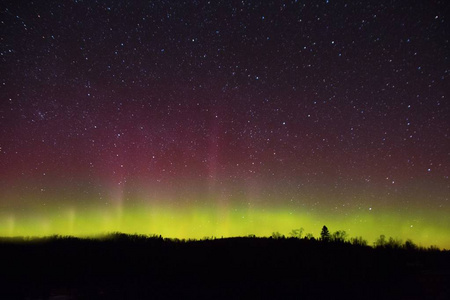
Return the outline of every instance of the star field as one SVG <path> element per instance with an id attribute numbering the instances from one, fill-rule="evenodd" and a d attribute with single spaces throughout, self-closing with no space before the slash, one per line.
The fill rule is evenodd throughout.
<path id="1" fill-rule="evenodd" d="M 301 226 L 317 235 L 323 223 L 333 230 L 342 229 L 372 240 L 381 233 L 450 248 L 449 194 L 449 46 L 448 5 L 443 1 L 331 1 L 5 1 L 1 5 L 0 203 L 0 235 L 93 234 L 115 230 L 127 232 L 156 233 L 175 237 L 192 237 L 282 233 Z"/>

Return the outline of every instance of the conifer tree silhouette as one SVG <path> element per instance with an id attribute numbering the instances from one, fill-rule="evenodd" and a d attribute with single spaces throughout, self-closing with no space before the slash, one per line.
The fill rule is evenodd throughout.
<path id="1" fill-rule="evenodd" d="M 329 241 L 330 239 L 330 234 L 328 229 L 325 225 L 322 227 L 321 236 L 321 240 L 324 241 Z"/>

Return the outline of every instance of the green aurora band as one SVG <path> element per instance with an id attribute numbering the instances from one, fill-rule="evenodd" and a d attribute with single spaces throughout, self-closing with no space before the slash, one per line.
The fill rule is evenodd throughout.
<path id="1" fill-rule="evenodd" d="M 250 206 L 238 206 L 221 208 L 204 205 L 197 207 L 190 206 L 182 208 L 166 205 L 142 205 L 131 207 L 117 205 L 108 209 L 91 207 L 87 209 L 62 209 L 48 208 L 34 209 L 32 213 L 17 215 L 10 213 L 0 213 L 0 236 L 30 236 L 67 235 L 83 237 L 116 232 L 161 235 L 165 237 L 185 239 L 200 239 L 206 237 L 222 237 L 245 236 L 251 234 L 258 236 L 270 236 L 274 231 L 288 236 L 292 229 L 304 228 L 304 233 L 311 233 L 318 238 L 322 225 L 327 225 L 330 231 L 345 230 L 349 237 L 361 236 L 371 244 L 381 234 L 405 240 L 410 239 L 422 246 L 436 245 L 442 248 L 450 249 L 449 235 L 450 221 L 446 212 L 426 214 L 423 210 L 414 214 L 379 210 L 349 210 L 345 213 L 334 214 L 330 213 L 293 212 L 288 210 Z"/>
<path id="2" fill-rule="evenodd" d="M 53 179 L 43 185 L 45 190 L 26 190 L 26 185 L 36 187 L 37 183 L 19 184 L 4 189 L 0 197 L 0 237 L 66 235 L 81 237 L 90 237 L 115 232 L 134 234 L 161 235 L 168 238 L 193 239 L 229 237 L 253 235 L 260 236 L 271 236 L 274 231 L 288 236 L 293 229 L 304 228 L 303 234 L 311 233 L 318 238 L 322 226 L 326 225 L 330 231 L 345 230 L 349 237 L 363 237 L 371 245 L 381 234 L 403 240 L 410 239 L 423 247 L 434 245 L 450 250 L 450 213 L 447 207 L 434 204 L 446 200 L 445 182 L 427 182 L 421 179 L 399 187 L 396 192 L 381 185 L 364 186 L 359 181 L 351 185 L 347 184 L 347 189 L 335 190 L 331 184 L 304 185 L 300 190 L 290 189 L 281 182 L 261 184 L 256 182 L 250 183 L 243 181 L 234 185 L 230 183 L 213 186 L 200 181 L 181 181 L 154 186 L 141 182 L 129 180 L 125 186 L 105 183 L 88 184 L 79 180 L 80 184 L 71 186 Z"/>

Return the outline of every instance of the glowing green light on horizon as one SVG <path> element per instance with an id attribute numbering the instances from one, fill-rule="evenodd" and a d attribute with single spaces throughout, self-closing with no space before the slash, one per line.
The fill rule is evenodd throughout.
<path id="1" fill-rule="evenodd" d="M 416 216 L 396 214 L 386 211 L 377 214 L 371 211 L 350 213 L 346 216 L 329 214 L 313 214 L 306 212 L 293 212 L 286 210 L 240 207 L 221 209 L 216 207 L 188 208 L 176 208 L 168 206 L 142 205 L 134 208 L 125 208 L 118 206 L 107 210 L 103 209 L 76 210 L 76 209 L 39 211 L 27 216 L 0 215 L 0 236 L 43 236 L 57 234 L 62 235 L 85 236 L 92 236 L 116 231 L 133 234 L 157 234 L 165 237 L 187 239 L 200 239 L 206 237 L 221 237 L 244 236 L 251 234 L 258 236 L 269 236 L 274 232 L 279 232 L 287 236 L 292 229 L 304 228 L 304 233 L 311 233 L 318 238 L 322 225 L 327 225 L 331 232 L 338 230 L 345 230 L 349 236 L 361 236 L 371 244 L 381 234 L 398 238 L 403 240 L 410 239 L 423 246 L 436 245 L 443 248 L 450 248 L 450 225 L 444 212 L 440 216 L 435 213 L 427 218 Z M 411 220 L 416 220 L 413 225 Z"/>

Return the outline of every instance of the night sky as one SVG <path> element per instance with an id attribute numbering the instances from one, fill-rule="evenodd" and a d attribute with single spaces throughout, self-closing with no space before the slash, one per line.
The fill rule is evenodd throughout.
<path id="1" fill-rule="evenodd" d="M 371 244 L 379 234 L 405 239 L 410 238 L 418 244 L 450 247 L 450 172 L 449 37 L 449 5 L 447 1 L 151 1 L 10 1 L 1 2 L 0 197 L 0 236 L 67 234 L 82 236 L 117 231 L 189 238 L 249 235 L 268 236 L 277 231 L 287 235 L 290 230 L 302 227 L 317 237 L 323 224 L 332 231 L 344 230 L 351 236 L 363 236 Z"/>

